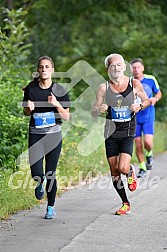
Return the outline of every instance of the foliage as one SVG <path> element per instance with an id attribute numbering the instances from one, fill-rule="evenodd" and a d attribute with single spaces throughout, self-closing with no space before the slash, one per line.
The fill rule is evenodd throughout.
<path id="1" fill-rule="evenodd" d="M 24 119 L 22 115 L 22 110 L 20 105 L 19 104 L 21 100 L 21 96 L 22 92 L 18 87 L 13 88 L 11 87 L 11 83 L 7 82 L 5 83 L 9 85 L 9 86 L 5 88 L 4 86 L 0 85 L 0 99 L 1 103 L 0 108 L 0 112 L 1 116 L 0 121 L 0 136 L 1 140 L 0 151 L 0 167 L 4 169 L 6 168 L 15 169 L 16 166 L 15 161 L 16 160 L 18 155 L 25 149 L 26 145 L 26 141 L 27 135 L 26 136 L 27 126 L 26 122 Z M 15 97 L 16 91 L 18 95 Z"/>
<path id="2" fill-rule="evenodd" d="M 3 28 L 3 33 L 1 30 L 1 48 L 0 53 L 2 57 L 3 64 L 1 64 L 0 69 L 1 74 L 0 79 L 0 115 L 1 113 L 0 122 L 0 136 L 1 140 L 0 153 L 0 165 L 1 169 L 9 168 L 11 169 L 15 169 L 15 162 L 18 155 L 25 149 L 26 145 L 26 141 L 25 141 L 27 129 L 27 125 L 26 120 L 23 116 L 22 111 L 21 104 L 23 93 L 21 87 L 25 86 L 25 79 L 27 83 L 29 69 L 29 65 L 27 63 L 27 59 L 30 52 L 30 45 L 25 43 L 25 41 L 29 34 L 22 18 L 26 15 L 26 12 L 21 10 L 13 10 L 11 11 L 3 9 L 3 13 L 7 13 L 7 18 L 5 18 L 5 25 Z M 6 30 L 10 36 L 4 35 Z"/>
<path id="3" fill-rule="evenodd" d="M 167 121 L 167 110 L 166 105 L 167 93 L 165 81 L 166 75 L 167 54 L 166 50 L 167 36 L 165 31 L 166 29 L 165 27 L 167 22 L 167 18 L 162 15 L 161 9 L 157 6 L 153 6 L 149 5 L 149 6 L 145 6 L 141 9 L 134 5 L 133 12 L 130 7 L 129 12 L 131 13 L 131 17 L 128 24 L 128 27 L 124 27 L 128 34 L 131 34 L 127 38 L 123 43 L 122 48 L 122 52 L 124 56 L 128 54 L 127 60 L 131 60 L 132 58 L 137 57 L 143 58 L 145 66 L 145 72 L 153 75 L 157 78 L 161 88 L 163 94 L 163 98 L 156 104 L 157 112 L 157 120 L 162 121 Z M 138 25 L 134 22 L 137 17 L 138 21 Z M 148 12 L 148 7 L 150 8 Z"/>
<path id="4" fill-rule="evenodd" d="M 27 12 L 22 10 L 23 9 L 14 10 L 14 9 L 10 11 L 10 10 L 3 8 L 2 9 L 2 13 L 4 17 L 4 24 L 2 30 L 2 32 L 7 35 L 6 36 L 3 41 L 3 45 L 5 49 L 3 55 L 3 60 L 4 62 L 2 72 L 5 72 L 5 76 L 3 76 L 4 80 L 8 80 L 12 82 L 16 85 L 21 81 L 25 80 L 25 75 L 29 74 L 29 68 L 27 62 L 28 57 L 30 53 L 31 44 L 26 42 L 30 34 L 25 24 L 24 18 L 27 14 Z"/>
<path id="5" fill-rule="evenodd" d="M 128 0 L 120 1 L 112 0 L 111 2 L 106 0 L 87 0 L 83 1 L 73 0 L 61 0 L 56 1 L 56 6 L 54 0 L 39 0 L 31 2 L 31 8 L 29 4 L 29 13 L 26 19 L 27 25 L 31 30 L 30 41 L 33 45 L 31 54 L 29 58 L 33 65 L 39 56 L 46 54 L 50 56 L 54 59 L 56 67 L 56 71 L 67 71 L 73 64 L 82 59 L 88 61 L 104 78 L 108 78 L 104 65 L 104 60 L 106 56 L 112 52 L 117 52 L 122 54 L 128 62 L 135 57 L 142 57 L 145 63 L 145 71 L 156 76 L 160 83 L 163 94 L 163 99 L 156 105 L 159 109 L 157 114 L 157 120 L 166 120 L 167 113 L 165 108 L 166 104 L 167 91 L 165 86 L 166 80 L 165 70 L 167 62 L 166 47 L 167 39 L 166 30 L 167 18 L 163 11 L 164 4 L 161 0 L 158 6 L 158 1 L 142 0 Z M 80 92 L 81 84 L 75 88 L 75 93 Z M 163 118 L 161 113 L 159 111 L 163 111 Z"/>

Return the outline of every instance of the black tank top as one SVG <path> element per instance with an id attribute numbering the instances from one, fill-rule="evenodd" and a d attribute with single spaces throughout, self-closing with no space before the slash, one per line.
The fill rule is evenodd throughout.
<path id="1" fill-rule="evenodd" d="M 113 137 L 120 138 L 130 136 L 134 136 L 135 132 L 135 124 L 136 126 L 135 116 L 134 112 L 130 110 L 130 106 L 134 103 L 134 96 L 133 87 L 131 79 L 129 79 L 129 82 L 127 88 L 124 92 L 118 93 L 116 93 L 112 91 L 108 82 L 106 82 L 106 102 L 108 106 L 108 112 L 107 110 L 105 129 L 105 137 L 109 137 L 111 134 Z"/>

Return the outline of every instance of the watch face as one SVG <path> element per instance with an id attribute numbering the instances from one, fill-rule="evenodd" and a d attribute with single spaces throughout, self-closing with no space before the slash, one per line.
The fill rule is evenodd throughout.
<path id="1" fill-rule="evenodd" d="M 141 110 L 144 108 L 143 104 L 140 104 Z"/>

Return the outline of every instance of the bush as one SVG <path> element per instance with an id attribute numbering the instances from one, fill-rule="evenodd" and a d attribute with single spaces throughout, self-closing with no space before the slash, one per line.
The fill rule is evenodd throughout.
<path id="1" fill-rule="evenodd" d="M 2 64 L 0 66 L 0 85 L 0 134 L 1 141 L 0 152 L 0 165 L 2 170 L 6 168 L 15 170 L 16 166 L 15 161 L 20 153 L 26 148 L 27 120 L 23 115 L 21 104 L 23 93 L 21 87 L 25 86 L 25 82 L 28 82 L 28 76 L 30 72 L 30 67 L 27 63 L 27 59 L 30 52 L 30 44 L 26 44 L 26 38 L 30 35 L 24 23 L 21 18 L 25 16 L 27 12 L 20 10 L 14 10 L 10 11 L 4 8 L 2 12 L 6 18 L 4 19 L 5 25 L 3 31 L 0 30 L 0 40 L 1 44 L 0 49 L 0 54 L 2 57 Z"/>

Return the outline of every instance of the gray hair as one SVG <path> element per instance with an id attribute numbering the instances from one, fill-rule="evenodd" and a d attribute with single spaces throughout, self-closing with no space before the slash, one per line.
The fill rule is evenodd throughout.
<path id="1" fill-rule="evenodd" d="M 108 55 L 105 59 L 105 67 L 108 68 L 109 66 L 109 59 L 111 59 L 115 57 L 120 57 L 124 63 L 124 59 L 122 55 L 115 53 L 112 54 Z"/>
<path id="2" fill-rule="evenodd" d="M 144 66 L 143 60 L 140 58 L 134 58 L 134 59 L 130 61 L 130 63 L 131 65 L 138 62 L 142 64 Z"/>

